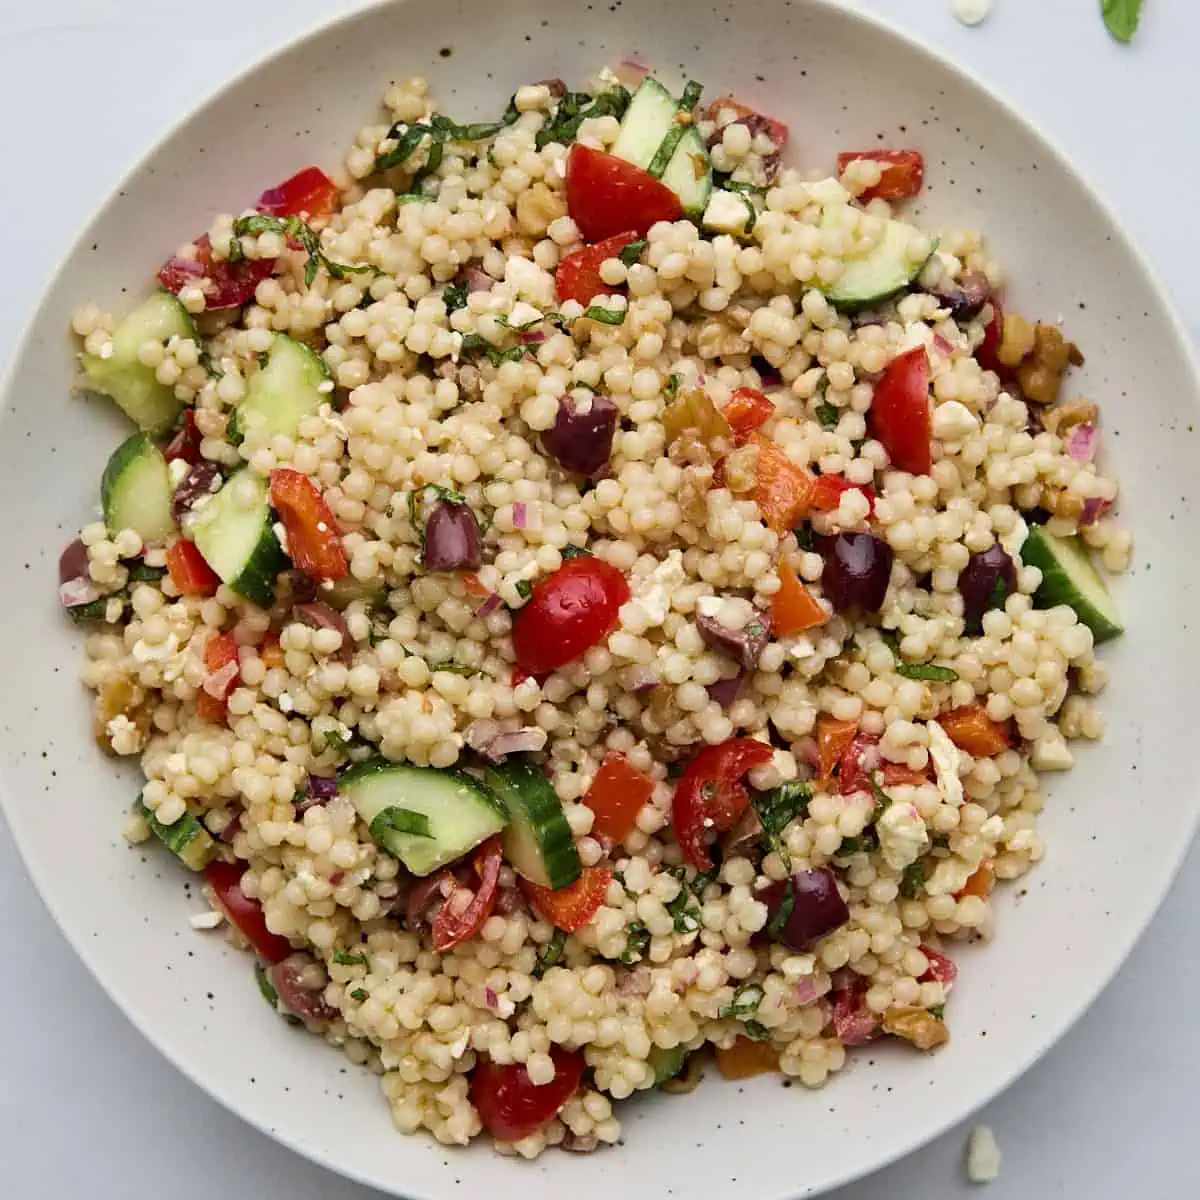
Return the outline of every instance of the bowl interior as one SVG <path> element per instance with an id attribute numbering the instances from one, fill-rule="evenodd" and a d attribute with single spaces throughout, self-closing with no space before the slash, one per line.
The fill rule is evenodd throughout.
<path id="1" fill-rule="evenodd" d="M 37 885 L 78 952 L 145 1034 L 200 1084 L 255 1124 L 330 1167 L 397 1194 L 440 1200 L 486 1194 L 495 1200 L 568 1193 L 582 1200 L 607 1200 L 617 1170 L 648 1200 L 676 1196 L 777 1198 L 814 1193 L 876 1167 L 936 1134 L 1013 1079 L 1076 1017 L 1115 969 L 1159 902 L 1190 838 L 1196 814 L 1189 685 L 1200 669 L 1200 643 L 1190 635 L 1197 585 L 1196 559 L 1179 548 L 1200 544 L 1200 508 L 1193 504 L 1197 382 L 1182 335 L 1152 279 L 1104 209 L 1055 153 L 995 98 L 919 47 L 824 0 L 698 5 L 681 0 L 568 5 L 537 0 L 374 7 L 299 43 L 225 90 L 156 149 L 87 230 L 44 301 L 13 371 L 0 420 L 0 509 L 11 516 L 0 550 L 0 575 L 10 617 L 0 715 L 5 810 Z M 118 833 L 138 776 L 102 757 L 91 740 L 88 699 L 77 680 L 81 644 L 54 602 L 58 550 L 98 512 L 97 479 L 125 424 L 106 402 L 73 396 L 69 313 L 88 298 L 117 309 L 148 289 L 156 265 L 219 210 L 232 211 L 304 164 L 336 163 L 390 79 L 423 73 L 451 112 L 465 121 L 496 115 L 519 83 L 557 75 L 578 84 L 604 65 L 633 55 L 670 83 L 702 79 L 710 96 L 729 91 L 791 125 L 791 162 L 828 168 L 837 149 L 906 144 L 924 149 L 929 173 L 919 215 L 932 226 L 983 228 L 1008 274 L 1010 307 L 1062 325 L 1089 360 L 1071 386 L 1102 404 L 1105 451 L 1121 474 L 1124 510 L 1137 535 L 1136 569 L 1114 587 L 1130 633 L 1104 655 L 1111 666 L 1107 740 L 1080 753 L 1076 771 L 1047 781 L 1047 863 L 1000 898 L 995 944 L 963 953 L 949 1048 L 938 1054 L 864 1053 L 820 1095 L 765 1078 L 738 1085 L 711 1081 L 688 1097 L 644 1097 L 627 1104 L 624 1147 L 594 1156 L 548 1155 L 531 1165 L 395 1134 L 377 1085 L 319 1042 L 288 1030 L 259 999 L 247 959 L 187 926 L 198 902 L 164 852 L 126 846 Z"/>

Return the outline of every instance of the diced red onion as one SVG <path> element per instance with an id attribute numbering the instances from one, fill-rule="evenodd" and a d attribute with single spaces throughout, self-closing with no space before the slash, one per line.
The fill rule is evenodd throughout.
<path id="1" fill-rule="evenodd" d="M 325 603 L 317 601 L 298 604 L 293 607 L 293 616 L 304 624 L 314 629 L 332 629 L 341 635 L 342 641 L 335 657 L 347 664 L 352 661 L 354 651 L 352 638 L 346 622 L 342 614 Z"/>
<path id="2" fill-rule="evenodd" d="M 60 555 L 59 564 L 59 574 L 60 584 L 64 584 L 77 579 L 86 579 L 89 575 L 89 564 L 87 547 L 79 537 L 68 545 Z"/>
<path id="3" fill-rule="evenodd" d="M 539 86 L 546 86 L 555 100 L 561 100 L 566 94 L 567 89 L 564 81 L 560 78 L 556 77 L 541 80 Z"/>
<path id="4" fill-rule="evenodd" d="M 641 693 L 652 690 L 658 687 L 661 681 L 658 671 L 652 667 L 643 666 L 632 668 L 629 673 L 629 689 L 635 693 Z"/>
<path id="5" fill-rule="evenodd" d="M 532 330 L 523 332 L 519 336 L 519 342 L 523 345 L 534 345 L 542 343 L 546 340 L 546 333 L 542 330 Z"/>
<path id="6" fill-rule="evenodd" d="M 650 72 L 650 68 L 633 58 L 622 59 L 613 72 L 621 82 L 632 89 L 641 84 Z"/>
<path id="7" fill-rule="evenodd" d="M 543 449 L 567 471 L 587 476 L 593 475 L 608 466 L 619 416 L 617 406 L 608 396 L 596 394 L 591 397 L 590 408 L 584 413 L 571 396 L 560 397 L 555 424 L 541 435 Z"/>
<path id="8" fill-rule="evenodd" d="M 434 506 L 426 521 L 423 566 L 429 572 L 442 572 L 477 569 L 482 564 L 482 541 L 477 519 L 468 505 L 442 500 Z"/>
<path id="9" fill-rule="evenodd" d="M 489 986 L 485 986 L 484 997 L 486 1007 L 494 1011 L 499 1010 L 499 998 L 494 989 Z"/>
<path id="10" fill-rule="evenodd" d="M 528 516 L 527 505 L 525 502 L 518 501 L 513 503 L 512 508 L 512 517 L 514 528 L 520 530 L 526 529 Z"/>
<path id="11" fill-rule="evenodd" d="M 181 522 L 183 518 L 201 498 L 215 493 L 219 488 L 222 477 L 220 469 L 215 463 L 206 460 L 202 460 L 192 465 L 173 493 L 171 504 L 172 514 L 176 522 Z"/>
<path id="12" fill-rule="evenodd" d="M 484 292 L 491 290 L 495 282 L 494 278 L 478 267 L 472 266 L 467 269 L 467 287 L 468 293 Z"/>
<path id="13" fill-rule="evenodd" d="M 948 992 L 956 979 L 958 972 L 957 965 L 950 957 L 931 947 L 923 944 L 919 947 L 929 961 L 929 968 L 920 978 L 920 982 L 937 982 L 942 983 Z"/>
<path id="14" fill-rule="evenodd" d="M 523 894 L 517 887 L 508 887 L 497 890 L 496 911 L 502 915 L 510 916 L 520 912 L 527 912 L 528 908 Z"/>
<path id="15" fill-rule="evenodd" d="M 242 828 L 242 815 L 239 811 L 226 826 L 219 836 L 219 840 L 226 844 L 232 844 L 237 834 Z"/>
<path id="16" fill-rule="evenodd" d="M 508 754 L 536 751 L 544 748 L 546 741 L 546 731 L 536 728 L 506 730 L 498 722 L 490 720 L 478 720 L 471 723 L 465 732 L 465 739 L 469 747 L 491 762 L 500 763 Z"/>
<path id="17" fill-rule="evenodd" d="M 59 591 L 60 603 L 67 608 L 74 608 L 91 603 L 100 598 L 101 592 L 95 583 L 90 578 L 80 577 L 72 579 L 60 584 Z"/>
<path id="18" fill-rule="evenodd" d="M 313 797 L 323 800 L 333 799 L 338 793 L 339 788 L 337 779 L 329 776 L 309 775 L 307 783 L 308 791 Z"/>
<path id="19" fill-rule="evenodd" d="M 823 993 L 818 987 L 812 976 L 805 976 L 797 980 L 794 989 L 795 1001 L 802 1006 L 806 1006 L 815 1003 Z"/>
<path id="20" fill-rule="evenodd" d="M 849 910 L 838 889 L 836 877 L 828 867 L 794 873 L 786 892 L 778 903 L 791 906 L 777 938 L 786 947 L 798 953 L 805 953 L 821 938 L 849 921 Z"/>
<path id="21" fill-rule="evenodd" d="M 879 1036 L 879 1020 L 865 1005 L 866 983 L 856 976 L 854 981 L 834 992 L 832 1019 L 836 1035 L 844 1046 L 851 1047 L 865 1045 Z"/>
<path id="22" fill-rule="evenodd" d="M 727 710 L 737 699 L 746 678 L 746 672 L 741 668 L 736 676 L 731 678 L 719 680 L 712 684 L 708 685 L 706 689 L 711 699 L 717 702 L 722 708 Z"/>
<path id="23" fill-rule="evenodd" d="M 714 617 L 698 614 L 695 622 L 705 642 L 712 648 L 725 654 L 745 668 L 753 669 L 756 665 L 760 654 L 770 638 L 770 613 L 763 612 L 755 614 L 748 625 L 740 630 L 731 629 Z"/>
<path id="24" fill-rule="evenodd" d="M 1066 452 L 1075 461 L 1086 464 L 1092 462 L 1096 451 L 1097 443 L 1097 429 L 1094 424 L 1084 423 L 1076 426 L 1070 431 L 1066 439 Z"/>
<path id="25" fill-rule="evenodd" d="M 643 997 L 649 994 L 652 988 L 653 978 L 650 969 L 644 965 L 639 965 L 628 971 L 618 980 L 617 989 L 618 993 L 623 996 L 636 996 Z"/>
<path id="26" fill-rule="evenodd" d="M 968 320 L 978 315 L 990 298 L 991 288 L 987 277 L 983 272 L 973 271 L 965 273 L 957 282 L 948 278 L 934 288 L 932 294 L 948 308 L 956 319 Z"/>
<path id="27" fill-rule="evenodd" d="M 944 356 L 948 357 L 952 356 L 954 352 L 954 348 L 950 342 L 940 333 L 935 333 L 933 341 L 934 347 Z"/>
<path id="28" fill-rule="evenodd" d="M 1079 523 L 1082 527 L 1093 524 L 1103 516 L 1112 506 L 1112 501 L 1097 498 L 1090 498 L 1085 500 Z"/>
<path id="29" fill-rule="evenodd" d="M 500 608 L 503 602 L 499 594 L 493 593 L 485 599 L 482 605 L 476 611 L 476 617 L 480 619 L 485 619 Z"/>
<path id="30" fill-rule="evenodd" d="M 303 979 L 305 973 L 316 964 L 316 959 L 308 953 L 297 952 L 268 968 L 267 975 L 284 1008 L 311 1028 L 326 1025 L 336 1019 L 341 1014 L 326 1003 L 322 989 L 315 989 L 305 986 Z"/>
<path id="31" fill-rule="evenodd" d="M 238 676 L 240 668 L 239 662 L 235 660 L 225 664 L 205 677 L 203 684 L 203 691 L 217 699 L 224 699 L 228 694 L 229 686 Z"/>

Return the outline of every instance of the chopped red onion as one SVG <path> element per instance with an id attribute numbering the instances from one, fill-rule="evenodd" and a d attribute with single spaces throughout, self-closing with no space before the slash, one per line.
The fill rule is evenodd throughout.
<path id="1" fill-rule="evenodd" d="M 717 618 L 699 614 L 695 618 L 697 627 L 706 643 L 712 648 L 725 654 L 745 668 L 753 669 L 756 665 L 760 654 L 770 638 L 770 615 L 766 611 L 756 614 L 742 630 L 734 630 L 720 622 Z"/>
<path id="2" fill-rule="evenodd" d="M 100 598 L 102 594 L 96 584 L 90 578 L 80 577 L 63 582 L 59 588 L 59 596 L 61 604 L 67 608 L 73 608 L 92 603 Z"/>
<path id="3" fill-rule="evenodd" d="M 867 987 L 866 981 L 854 975 L 853 981 L 839 987 L 834 993 L 832 1019 L 836 1035 L 844 1046 L 851 1047 L 864 1045 L 879 1036 L 879 1019 L 866 1007 L 865 998 Z"/>
<path id="4" fill-rule="evenodd" d="M 629 689 L 635 693 L 641 693 L 657 688 L 661 682 L 659 674 L 655 667 L 633 667 L 629 673 Z"/>
<path id="5" fill-rule="evenodd" d="M 823 993 L 818 987 L 812 975 L 797 979 L 794 989 L 795 1001 L 802 1006 L 806 1006 L 815 1003 Z"/>
<path id="6" fill-rule="evenodd" d="M 1092 462 L 1097 448 L 1097 427 L 1093 424 L 1085 423 L 1076 426 L 1070 431 L 1065 440 L 1065 448 L 1068 455 L 1075 461 L 1086 464 Z"/>
<path id="7" fill-rule="evenodd" d="M 60 556 L 59 563 L 59 573 L 60 585 L 79 579 L 86 579 L 89 575 L 89 565 L 87 547 L 80 538 L 76 538 L 64 550 Z"/>
<path id="8" fill-rule="evenodd" d="M 552 97 L 556 100 L 561 100 L 566 94 L 567 89 L 564 81 L 560 78 L 556 77 L 551 77 L 540 81 L 539 85 L 547 87 Z"/>
<path id="9" fill-rule="evenodd" d="M 545 731 L 538 728 L 507 730 L 496 721 L 488 720 L 478 720 L 471 723 L 465 732 L 465 739 L 469 747 L 491 762 L 499 763 L 510 753 L 538 751 L 544 748 L 547 738 Z"/>
<path id="10" fill-rule="evenodd" d="M 751 805 L 722 841 L 724 860 L 740 857 L 744 858 L 761 849 L 763 827 L 757 810 Z"/>
<path id="11" fill-rule="evenodd" d="M 746 678 L 746 673 L 744 669 L 740 669 L 737 675 L 731 678 L 719 680 L 712 684 L 708 685 L 706 689 L 711 699 L 716 701 L 722 708 L 727 710 L 737 699 Z"/>
<path id="12" fill-rule="evenodd" d="M 1085 501 L 1079 521 L 1080 526 L 1087 526 L 1093 524 L 1103 516 L 1112 506 L 1112 501 L 1096 498 L 1090 498 Z"/>
<path id="13" fill-rule="evenodd" d="M 512 516 L 514 528 L 520 530 L 526 529 L 528 516 L 527 505 L 525 502 L 517 501 L 512 504 Z"/>
<path id="14" fill-rule="evenodd" d="M 518 339 L 521 345 L 534 345 L 539 344 L 546 340 L 546 335 L 545 331 L 539 330 L 525 331 L 520 334 Z"/>
<path id="15" fill-rule="evenodd" d="M 219 836 L 219 840 L 226 844 L 232 844 L 237 834 L 242 828 L 242 815 L 239 811 L 234 817 L 226 826 Z"/>
<path id="16" fill-rule="evenodd" d="M 467 269 L 467 287 L 468 293 L 472 293 L 488 291 L 493 287 L 495 280 L 479 267 L 472 266 Z"/>
<path id="17" fill-rule="evenodd" d="M 623 996 L 638 996 L 643 997 L 649 994 L 652 988 L 653 978 L 650 969 L 644 965 L 640 965 L 628 971 L 618 980 L 617 989 L 618 993 Z"/>
<path id="18" fill-rule="evenodd" d="M 650 68 L 633 58 L 622 59 L 613 72 L 621 82 L 632 89 L 641 84 L 650 72 Z"/>
<path id="19" fill-rule="evenodd" d="M 476 617 L 480 619 L 484 619 L 491 615 L 501 607 L 503 602 L 501 598 L 498 594 L 494 593 L 486 598 L 483 603 L 476 612 Z"/>
<path id="20" fill-rule="evenodd" d="M 494 1011 L 498 1011 L 499 1007 L 499 997 L 493 988 L 486 986 L 484 992 L 485 1006 Z"/>
<path id="21" fill-rule="evenodd" d="M 594 1134 L 577 1134 L 568 1129 L 564 1135 L 560 1145 L 563 1150 L 574 1153 L 591 1153 L 598 1149 L 600 1144 L 598 1137 Z"/>
<path id="22" fill-rule="evenodd" d="M 307 783 L 309 792 L 313 797 L 323 800 L 333 799 L 338 793 L 339 788 L 337 778 L 318 775 L 309 775 Z"/>
<path id="23" fill-rule="evenodd" d="M 218 699 L 224 699 L 228 693 L 229 686 L 238 676 L 240 668 L 239 662 L 235 660 L 227 663 L 215 671 L 208 674 L 203 683 L 203 690 L 210 695 Z"/>
<path id="24" fill-rule="evenodd" d="M 934 347 L 944 356 L 949 357 L 953 355 L 954 351 L 953 345 L 940 333 L 936 333 L 933 340 Z"/>
<path id="25" fill-rule="evenodd" d="M 279 1001 L 288 1012 L 301 1019 L 310 1029 L 326 1025 L 339 1017 L 340 1013 L 325 1002 L 323 988 L 315 989 L 305 985 L 304 976 L 318 961 L 309 953 L 297 952 L 268 968 L 267 975 L 278 996 Z"/>
<path id="26" fill-rule="evenodd" d="M 205 460 L 201 460 L 190 467 L 188 472 L 177 486 L 172 496 L 171 505 L 172 514 L 176 522 L 181 522 L 183 518 L 201 498 L 212 494 L 219 490 L 222 479 L 220 468 L 215 463 Z"/>

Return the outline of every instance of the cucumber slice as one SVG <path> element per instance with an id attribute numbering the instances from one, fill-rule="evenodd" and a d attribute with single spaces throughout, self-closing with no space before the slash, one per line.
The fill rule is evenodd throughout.
<path id="1" fill-rule="evenodd" d="M 460 858 L 483 841 L 501 831 L 509 819 L 501 802 L 480 782 L 461 771 L 414 766 L 377 759 L 352 768 L 341 776 L 338 789 L 349 798 L 379 846 L 400 860 L 416 876 L 426 876 L 441 867 Z M 418 834 L 402 831 L 420 827 Z"/>
<path id="2" fill-rule="evenodd" d="M 145 341 L 154 340 L 165 344 L 174 336 L 200 341 L 194 322 L 177 298 L 168 292 L 159 291 L 118 323 L 112 335 L 112 354 L 104 359 L 83 352 L 81 363 L 91 389 L 110 397 L 144 431 L 157 434 L 167 432 L 176 422 L 184 405 L 174 395 L 174 389 L 158 382 L 154 369 L 140 362 L 139 351 Z"/>
<path id="3" fill-rule="evenodd" d="M 133 805 L 133 812 L 145 820 L 156 837 L 191 870 L 200 873 L 216 853 L 216 842 L 208 831 L 195 816 L 187 812 L 178 820 L 170 825 L 163 825 L 139 797 Z"/>
<path id="4" fill-rule="evenodd" d="M 269 435 L 281 434 L 294 439 L 303 418 L 316 412 L 332 391 L 331 387 L 320 388 L 332 379 L 324 360 L 307 346 L 284 334 L 276 334 L 269 349 L 266 365 L 249 380 L 245 396 L 239 403 L 230 423 L 231 436 L 238 440 L 253 430 L 263 430 Z"/>
<path id="5" fill-rule="evenodd" d="M 1023 563 L 1042 570 L 1043 580 L 1034 597 L 1036 606 L 1043 609 L 1065 604 L 1074 610 L 1080 621 L 1091 629 L 1097 643 L 1119 636 L 1125 631 L 1120 617 L 1103 581 L 1094 566 L 1087 550 L 1077 537 L 1061 538 L 1049 533 L 1042 527 L 1033 526 L 1020 552 Z"/>
<path id="6" fill-rule="evenodd" d="M 664 140 L 676 126 L 676 116 L 679 110 L 678 101 L 656 80 L 648 76 L 636 90 L 625 113 L 617 139 L 611 148 L 611 153 L 643 169 L 648 169 Z"/>
<path id="7" fill-rule="evenodd" d="M 518 873 L 535 884 L 557 890 L 567 887 L 580 876 L 582 868 L 575 842 L 560 801 L 551 784 L 539 768 L 523 756 L 513 755 L 502 765 L 489 768 L 485 773 L 485 780 L 508 810 L 512 821 L 503 835 L 505 857 Z"/>
<path id="8" fill-rule="evenodd" d="M 668 1049 L 653 1045 L 647 1061 L 655 1073 L 654 1086 L 658 1086 L 680 1074 L 684 1067 L 689 1053 L 683 1045 Z"/>
<path id="9" fill-rule="evenodd" d="M 928 257 L 915 263 L 908 257 L 909 238 L 918 231 L 906 223 L 890 220 L 880 242 L 865 256 L 847 261 L 840 279 L 824 290 L 824 295 L 839 310 L 849 312 L 876 306 L 906 290 L 914 283 L 928 261 Z M 933 239 L 930 258 L 938 243 Z M 826 225 L 837 222 L 835 218 L 825 220 Z"/>
<path id="10" fill-rule="evenodd" d="M 712 189 L 711 163 L 707 149 L 695 128 L 677 120 L 680 110 L 680 103 L 655 79 L 647 77 L 635 92 L 623 119 L 618 137 L 610 152 L 658 177 L 679 197 L 682 207 L 689 216 L 698 216 L 703 213 Z"/>
<path id="11" fill-rule="evenodd" d="M 147 545 L 164 542 L 177 527 L 171 510 L 172 490 L 165 456 L 146 433 L 138 433 L 120 444 L 110 457 L 101 479 L 101 501 L 105 524 L 114 538 L 122 529 L 133 529 Z"/>
<path id="12" fill-rule="evenodd" d="M 700 217 L 704 212 L 713 191 L 711 163 L 707 148 L 695 128 L 688 126 L 662 176 L 662 182 L 677 195 L 686 214 L 691 217 Z"/>
<path id="13" fill-rule="evenodd" d="M 190 525 L 191 537 L 204 558 L 221 580 L 247 599 L 263 608 L 272 605 L 278 575 L 289 565 L 273 528 L 274 516 L 270 507 L 267 482 L 247 469 L 243 469 L 229 479 L 217 493 L 194 512 Z"/>

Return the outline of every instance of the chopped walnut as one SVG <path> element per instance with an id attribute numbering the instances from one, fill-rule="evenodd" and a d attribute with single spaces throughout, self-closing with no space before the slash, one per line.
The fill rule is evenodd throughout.
<path id="1" fill-rule="evenodd" d="M 885 1032 L 908 1041 L 922 1051 L 931 1050 L 949 1041 L 949 1030 L 943 1021 L 925 1009 L 906 1007 L 891 1007 L 884 1013 L 881 1024 Z"/>
<path id="2" fill-rule="evenodd" d="M 135 737 L 139 746 L 148 738 L 151 726 L 151 714 L 143 689 L 124 677 L 119 677 L 103 685 L 97 695 L 94 706 L 93 729 L 96 742 L 105 753 L 112 756 L 135 753 L 137 749 L 128 749 Z"/>
<path id="3" fill-rule="evenodd" d="M 1084 424 L 1096 424 L 1099 419 L 1099 410 L 1096 404 L 1085 399 L 1056 405 L 1046 411 L 1042 417 L 1043 427 L 1050 433 L 1062 436 L 1077 426 Z"/>
<path id="4" fill-rule="evenodd" d="M 1041 323 L 1035 324 L 1016 314 L 1007 314 L 1004 319 L 1002 335 L 997 354 L 1001 363 L 1014 370 L 1024 399 L 1034 404 L 1049 405 L 1058 401 L 1063 377 L 1068 366 L 1083 364 L 1083 356 L 1075 345 L 1067 341 L 1057 327 Z"/>
<path id="5" fill-rule="evenodd" d="M 725 485 L 731 493 L 747 493 L 753 491 L 756 485 L 756 470 L 758 455 L 758 446 L 751 443 L 732 451 L 724 460 Z"/>
<path id="6" fill-rule="evenodd" d="M 547 228 L 551 223 L 567 214 L 565 198 L 561 192 L 552 191 L 545 183 L 538 182 L 519 194 L 516 203 L 517 224 L 522 233 L 540 238 L 545 235 Z"/>

